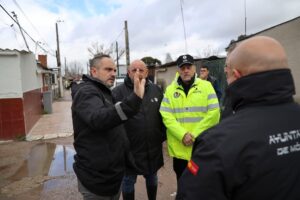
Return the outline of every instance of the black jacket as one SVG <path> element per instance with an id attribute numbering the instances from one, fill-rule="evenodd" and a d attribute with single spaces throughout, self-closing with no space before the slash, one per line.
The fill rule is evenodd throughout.
<path id="1" fill-rule="evenodd" d="M 229 86 L 228 93 L 231 98 L 232 107 L 235 113 L 222 121 L 215 127 L 207 131 L 197 138 L 189 167 L 185 171 L 180 180 L 177 199 L 232 200 L 291 200 L 300 199 L 300 106 L 294 102 L 292 96 L 295 92 L 294 85 L 290 70 L 284 69 L 282 70 L 276 70 L 254 74 L 240 78 Z"/>
<path id="2" fill-rule="evenodd" d="M 132 154 L 134 159 L 134 164 L 138 168 L 134 169 L 128 165 L 126 169 L 126 174 L 144 174 L 142 175 L 150 174 L 157 171 L 163 164 L 162 143 L 165 139 L 165 130 L 159 110 L 160 104 L 163 97 L 162 90 L 156 85 L 147 80 L 146 84 L 145 93 L 139 113 L 127 121 L 124 125 L 127 133 L 128 138 L 130 142 L 130 150 Z M 120 101 L 127 97 L 133 90 L 133 85 L 131 79 L 127 76 L 122 84 L 113 89 L 113 94 L 116 100 Z"/>
<path id="3" fill-rule="evenodd" d="M 218 98 L 219 103 L 221 103 L 222 93 L 218 80 L 214 77 L 210 75 L 208 75 L 207 81 L 211 82 L 212 85 Z"/>
<path id="4" fill-rule="evenodd" d="M 72 87 L 73 100 L 72 109 L 72 113 L 74 133 L 74 147 L 76 151 L 75 160 L 73 167 L 76 174 L 81 183 L 91 192 L 103 196 L 110 196 L 118 193 L 125 169 L 125 159 L 126 141 L 126 134 L 122 124 L 126 117 L 131 117 L 137 113 L 142 102 L 140 98 L 133 93 L 128 94 L 127 98 L 123 99 L 122 103 L 114 105 L 114 101 L 112 97 L 111 90 L 104 85 L 100 81 L 89 76 L 83 76 L 83 82 L 77 86 L 77 84 Z M 122 113 L 122 120 L 120 116 L 120 110 Z"/>

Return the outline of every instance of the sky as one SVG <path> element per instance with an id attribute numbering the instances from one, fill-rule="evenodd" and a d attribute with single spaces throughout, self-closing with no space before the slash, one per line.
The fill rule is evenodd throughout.
<path id="1" fill-rule="evenodd" d="M 130 60 L 140 59 L 146 56 L 150 56 L 158 59 L 165 63 L 167 54 L 170 54 L 173 61 L 180 55 L 188 53 L 195 57 L 204 57 L 209 54 L 213 53 L 219 56 L 226 56 L 225 49 L 231 40 L 245 33 L 245 15 L 246 17 L 246 35 L 252 34 L 300 16 L 300 0 L 294 0 L 46 0 L 0 0 L 0 4 L 12 16 L 12 10 L 17 16 L 20 24 L 36 43 L 24 34 L 30 50 L 37 55 L 42 54 L 48 54 L 48 63 L 50 67 L 56 67 L 55 51 L 57 47 L 56 42 L 55 26 L 57 22 L 62 65 L 70 65 L 76 62 L 86 70 L 88 61 L 91 57 L 87 49 L 97 42 L 106 49 L 118 42 L 119 49 L 125 49 L 125 40 L 124 21 L 127 20 L 129 37 Z M 26 46 L 17 24 L 0 7 L 0 49 L 10 49 L 27 50 Z M 125 54 L 120 59 L 120 64 L 125 64 Z"/>

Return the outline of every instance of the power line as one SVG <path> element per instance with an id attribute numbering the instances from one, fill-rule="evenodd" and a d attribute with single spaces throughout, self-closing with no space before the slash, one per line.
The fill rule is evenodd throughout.
<path id="1" fill-rule="evenodd" d="M 24 40 L 26 46 L 28 50 L 29 52 L 30 50 L 28 44 L 22 30 L 20 25 L 16 14 L 14 13 L 16 12 L 12 12 L 13 16 L 15 19 L 20 30 L 20 32 Z"/>
<path id="2" fill-rule="evenodd" d="M 41 46 L 38 42 L 33 39 L 21 25 L 20 26 L 20 27 L 29 38 L 36 44 L 46 53 L 48 53 L 53 56 L 56 57 L 56 56 L 52 54 Z M 0 4 L 0 6 L 9 17 L 17 24 L 18 24 L 16 20 L 12 17 L 4 7 Z"/>
<path id="3" fill-rule="evenodd" d="M 14 3 L 22 13 L 33 28 L 43 41 L 43 43 L 47 45 L 47 46 L 51 51 L 55 51 L 53 50 L 52 50 L 50 46 L 48 44 L 43 38 L 38 30 L 33 24 L 29 18 L 27 16 L 21 7 L 18 3 L 17 0 L 13 0 Z"/>
<path id="4" fill-rule="evenodd" d="M 116 42 L 117 42 L 119 38 L 122 34 L 124 32 L 124 28 L 123 28 L 116 38 L 109 43 L 109 45 L 114 45 L 115 43 Z"/>
<path id="5" fill-rule="evenodd" d="M 184 19 L 183 8 L 182 3 L 183 5 L 182 1 L 183 3 L 183 0 L 180 0 L 181 11 L 182 19 L 183 26 L 184 32 L 185 46 L 185 52 L 188 53 L 187 50 L 187 45 L 186 32 Z"/>
<path id="6" fill-rule="evenodd" d="M 123 28 L 122 30 L 113 42 L 117 41 L 119 38 L 123 33 L 125 29 Z"/>
<path id="7" fill-rule="evenodd" d="M 17 36 L 17 32 L 15 28 L 14 29 L 14 24 L 13 24 L 9 26 L 13 29 L 15 38 L 17 42 L 20 47 L 21 49 L 22 47 L 22 46 L 19 42 Z"/>
<path id="8" fill-rule="evenodd" d="M 2 19 L 0 15 L 0 21 L 5 25 L 11 27 L 11 24 L 6 23 L 6 22 L 3 18 Z"/>

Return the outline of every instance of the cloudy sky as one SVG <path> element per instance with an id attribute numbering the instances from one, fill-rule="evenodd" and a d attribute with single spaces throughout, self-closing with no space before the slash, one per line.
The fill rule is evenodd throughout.
<path id="1" fill-rule="evenodd" d="M 224 48 L 229 44 L 230 40 L 235 39 L 240 35 L 245 33 L 245 4 L 247 16 L 247 34 L 252 34 L 294 18 L 300 16 L 300 0 L 294 0 L 46 0 L 0 0 L 0 4 L 11 16 L 13 11 L 17 14 L 20 24 L 32 38 L 40 44 L 46 52 L 39 47 L 25 34 L 30 50 L 37 54 L 47 54 L 50 66 L 55 67 L 55 54 L 56 46 L 55 23 L 60 20 L 58 24 L 62 63 L 66 57 L 67 63 L 75 62 L 82 63 L 85 70 L 87 61 L 90 57 L 87 49 L 94 43 L 102 44 L 107 48 L 113 43 L 118 42 L 120 49 L 125 48 L 124 20 L 128 21 L 130 52 L 130 60 L 137 59 L 146 56 L 151 56 L 159 59 L 164 63 L 166 59 L 166 54 L 169 53 L 174 61 L 181 54 L 188 53 L 197 57 L 202 57 L 208 52 L 214 52 L 220 55 L 225 55 Z M 17 26 L 1 7 L 0 10 L 0 48 L 21 49 L 27 49 Z M 186 34 L 186 43 L 184 34 L 181 7 L 182 5 Z M 120 62 L 125 64 L 125 55 Z"/>

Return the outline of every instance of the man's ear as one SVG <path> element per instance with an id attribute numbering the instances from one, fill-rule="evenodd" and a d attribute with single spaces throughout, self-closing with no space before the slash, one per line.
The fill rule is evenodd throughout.
<path id="1" fill-rule="evenodd" d="M 96 73 L 96 68 L 95 67 L 91 67 L 90 70 L 90 74 L 93 75 Z"/>
<path id="2" fill-rule="evenodd" d="M 238 79 L 242 77 L 242 73 L 238 70 L 237 69 L 233 69 L 233 74 L 236 79 Z"/>

